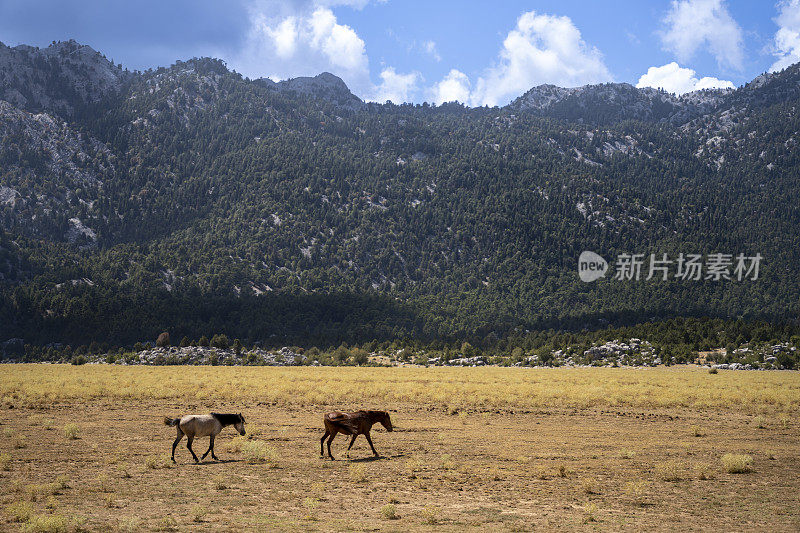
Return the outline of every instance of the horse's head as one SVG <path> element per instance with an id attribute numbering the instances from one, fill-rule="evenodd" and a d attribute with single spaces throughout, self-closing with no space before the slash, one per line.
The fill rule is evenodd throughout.
<path id="1" fill-rule="evenodd" d="M 393 427 L 391 421 L 390 416 L 388 412 L 383 412 L 382 415 L 381 419 L 379 421 L 386 429 L 389 432 L 393 431 Z"/>
<path id="2" fill-rule="evenodd" d="M 234 424 L 234 428 L 238 431 L 240 435 L 244 436 L 245 434 L 245 427 L 244 429 L 245 420 L 241 413 L 239 413 L 238 416 L 239 417 L 239 421 L 235 423 Z"/>

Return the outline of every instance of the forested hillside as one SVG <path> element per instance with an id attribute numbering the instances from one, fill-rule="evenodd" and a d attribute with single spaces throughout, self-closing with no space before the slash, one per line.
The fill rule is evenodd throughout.
<path id="1" fill-rule="evenodd" d="M 572 330 L 687 316 L 795 322 L 800 310 L 800 186 L 799 131 L 800 64 L 760 78 L 737 90 L 674 95 L 617 83 L 565 91 L 551 86 L 536 87 L 505 108 L 363 103 L 332 74 L 281 82 L 245 79 L 215 59 L 195 59 L 152 71 L 128 72 L 87 47 L 70 41 L 42 49 L 0 46 L 0 340 L 17 337 L 30 344 L 103 342 L 115 347 L 153 338 L 166 329 L 176 338 L 222 333 L 248 341 L 332 344 L 406 338 L 457 340 L 497 339 L 545 328 Z M 717 254 L 763 255 L 758 280 L 615 280 L 613 260 L 620 254 Z M 583 250 L 593 250 L 611 262 L 608 275 L 592 284 L 579 281 L 576 261 Z"/>

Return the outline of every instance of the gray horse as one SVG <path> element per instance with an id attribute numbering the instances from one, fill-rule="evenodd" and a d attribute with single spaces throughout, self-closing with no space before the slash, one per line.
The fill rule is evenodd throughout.
<path id="1" fill-rule="evenodd" d="M 176 447 L 185 434 L 187 438 L 187 448 L 191 453 L 196 463 L 200 462 L 192 449 L 191 444 L 195 438 L 210 436 L 210 447 L 203 455 L 201 460 L 205 458 L 210 452 L 213 459 L 218 460 L 214 452 L 214 443 L 215 437 L 226 426 L 233 425 L 240 435 L 245 435 L 245 420 L 241 413 L 237 414 L 228 414 L 212 413 L 207 415 L 187 415 L 177 418 L 171 418 L 165 417 L 164 424 L 171 427 L 177 427 L 177 436 L 172 446 L 172 461 L 176 463 L 174 455 Z"/>

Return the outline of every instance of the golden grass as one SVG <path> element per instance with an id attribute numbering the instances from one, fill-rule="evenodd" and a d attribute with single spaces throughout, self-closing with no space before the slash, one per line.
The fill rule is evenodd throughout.
<path id="1" fill-rule="evenodd" d="M 0 366 L 0 399 L 6 406 L 27 407 L 45 406 L 57 402 L 83 400 L 115 402 L 127 400 L 172 400 L 208 402 L 235 399 L 240 403 L 267 402 L 284 406 L 351 404 L 421 404 L 452 410 L 530 409 L 547 407 L 586 408 L 596 407 L 726 409 L 733 405 L 754 413 L 769 410 L 794 413 L 800 410 L 800 372 L 727 372 L 711 377 L 702 368 L 686 367 L 628 369 L 598 368 L 469 368 L 243 367 L 127 367 L 111 365 L 29 365 Z"/>
<path id="2" fill-rule="evenodd" d="M 722 456 L 721 461 L 726 472 L 731 473 L 746 473 L 751 471 L 753 460 L 750 455 L 742 454 L 731 454 L 729 453 Z"/>

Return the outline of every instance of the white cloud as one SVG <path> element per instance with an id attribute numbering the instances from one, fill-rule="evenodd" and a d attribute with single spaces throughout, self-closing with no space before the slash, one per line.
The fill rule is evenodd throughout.
<path id="1" fill-rule="evenodd" d="M 774 48 L 775 54 L 778 58 L 770 68 L 771 72 L 781 70 L 792 64 L 800 61 L 800 0 L 785 0 L 778 3 L 779 14 L 775 21 L 778 24 L 779 28 L 774 37 Z"/>
<path id="2" fill-rule="evenodd" d="M 731 16 L 723 0 L 673 0 L 670 10 L 663 21 L 668 26 L 661 36 L 662 42 L 666 50 L 672 51 L 681 62 L 688 62 L 699 48 L 706 45 L 720 66 L 742 69 L 743 59 L 743 46 L 742 29 Z"/>
<path id="3" fill-rule="evenodd" d="M 438 52 L 436 42 L 432 40 L 424 41 L 422 45 L 424 51 L 432 57 L 435 61 L 440 62 L 442 58 Z"/>
<path id="4" fill-rule="evenodd" d="M 434 103 L 439 104 L 456 101 L 463 103 L 468 103 L 470 99 L 470 83 L 467 75 L 456 69 L 451 69 L 447 76 L 434 86 L 431 91 L 431 98 Z"/>
<path id="5" fill-rule="evenodd" d="M 393 67 L 388 67 L 383 70 L 380 75 L 382 83 L 374 89 L 374 97 L 370 100 L 382 103 L 388 100 L 396 104 L 413 101 L 411 95 L 417 91 L 421 75 L 417 72 L 413 72 L 406 74 L 397 73 Z"/>
<path id="6" fill-rule="evenodd" d="M 366 4 L 367 0 L 339 0 L 280 2 L 273 0 L 256 0 L 249 5 L 250 21 L 251 25 L 246 47 L 228 61 L 236 70 L 252 78 L 269 77 L 275 80 L 301 76 L 313 76 L 327 70 L 343 78 L 350 88 L 361 93 L 373 90 L 369 79 L 368 60 L 365 44 L 353 28 L 339 23 L 329 6 L 336 5 L 348 5 L 358 8 Z"/>
<path id="7" fill-rule="evenodd" d="M 641 76 L 636 86 L 640 88 L 645 87 L 661 88 L 671 93 L 681 94 L 701 89 L 718 88 L 735 88 L 734 84 L 726 80 L 722 80 L 712 77 L 705 77 L 698 79 L 694 70 L 680 67 L 676 62 L 672 62 L 659 67 L 650 67 L 645 75 Z"/>
<path id="8" fill-rule="evenodd" d="M 549 83 L 570 87 L 591 83 L 597 83 L 611 80 L 612 76 L 605 65 L 601 53 L 583 41 L 580 32 L 574 25 L 569 17 L 563 16 L 539 15 L 532 11 L 523 14 L 518 20 L 515 29 L 509 32 L 503 43 L 498 63 L 478 79 L 470 100 L 473 105 L 494 105 L 503 104 L 538 84 Z"/>

